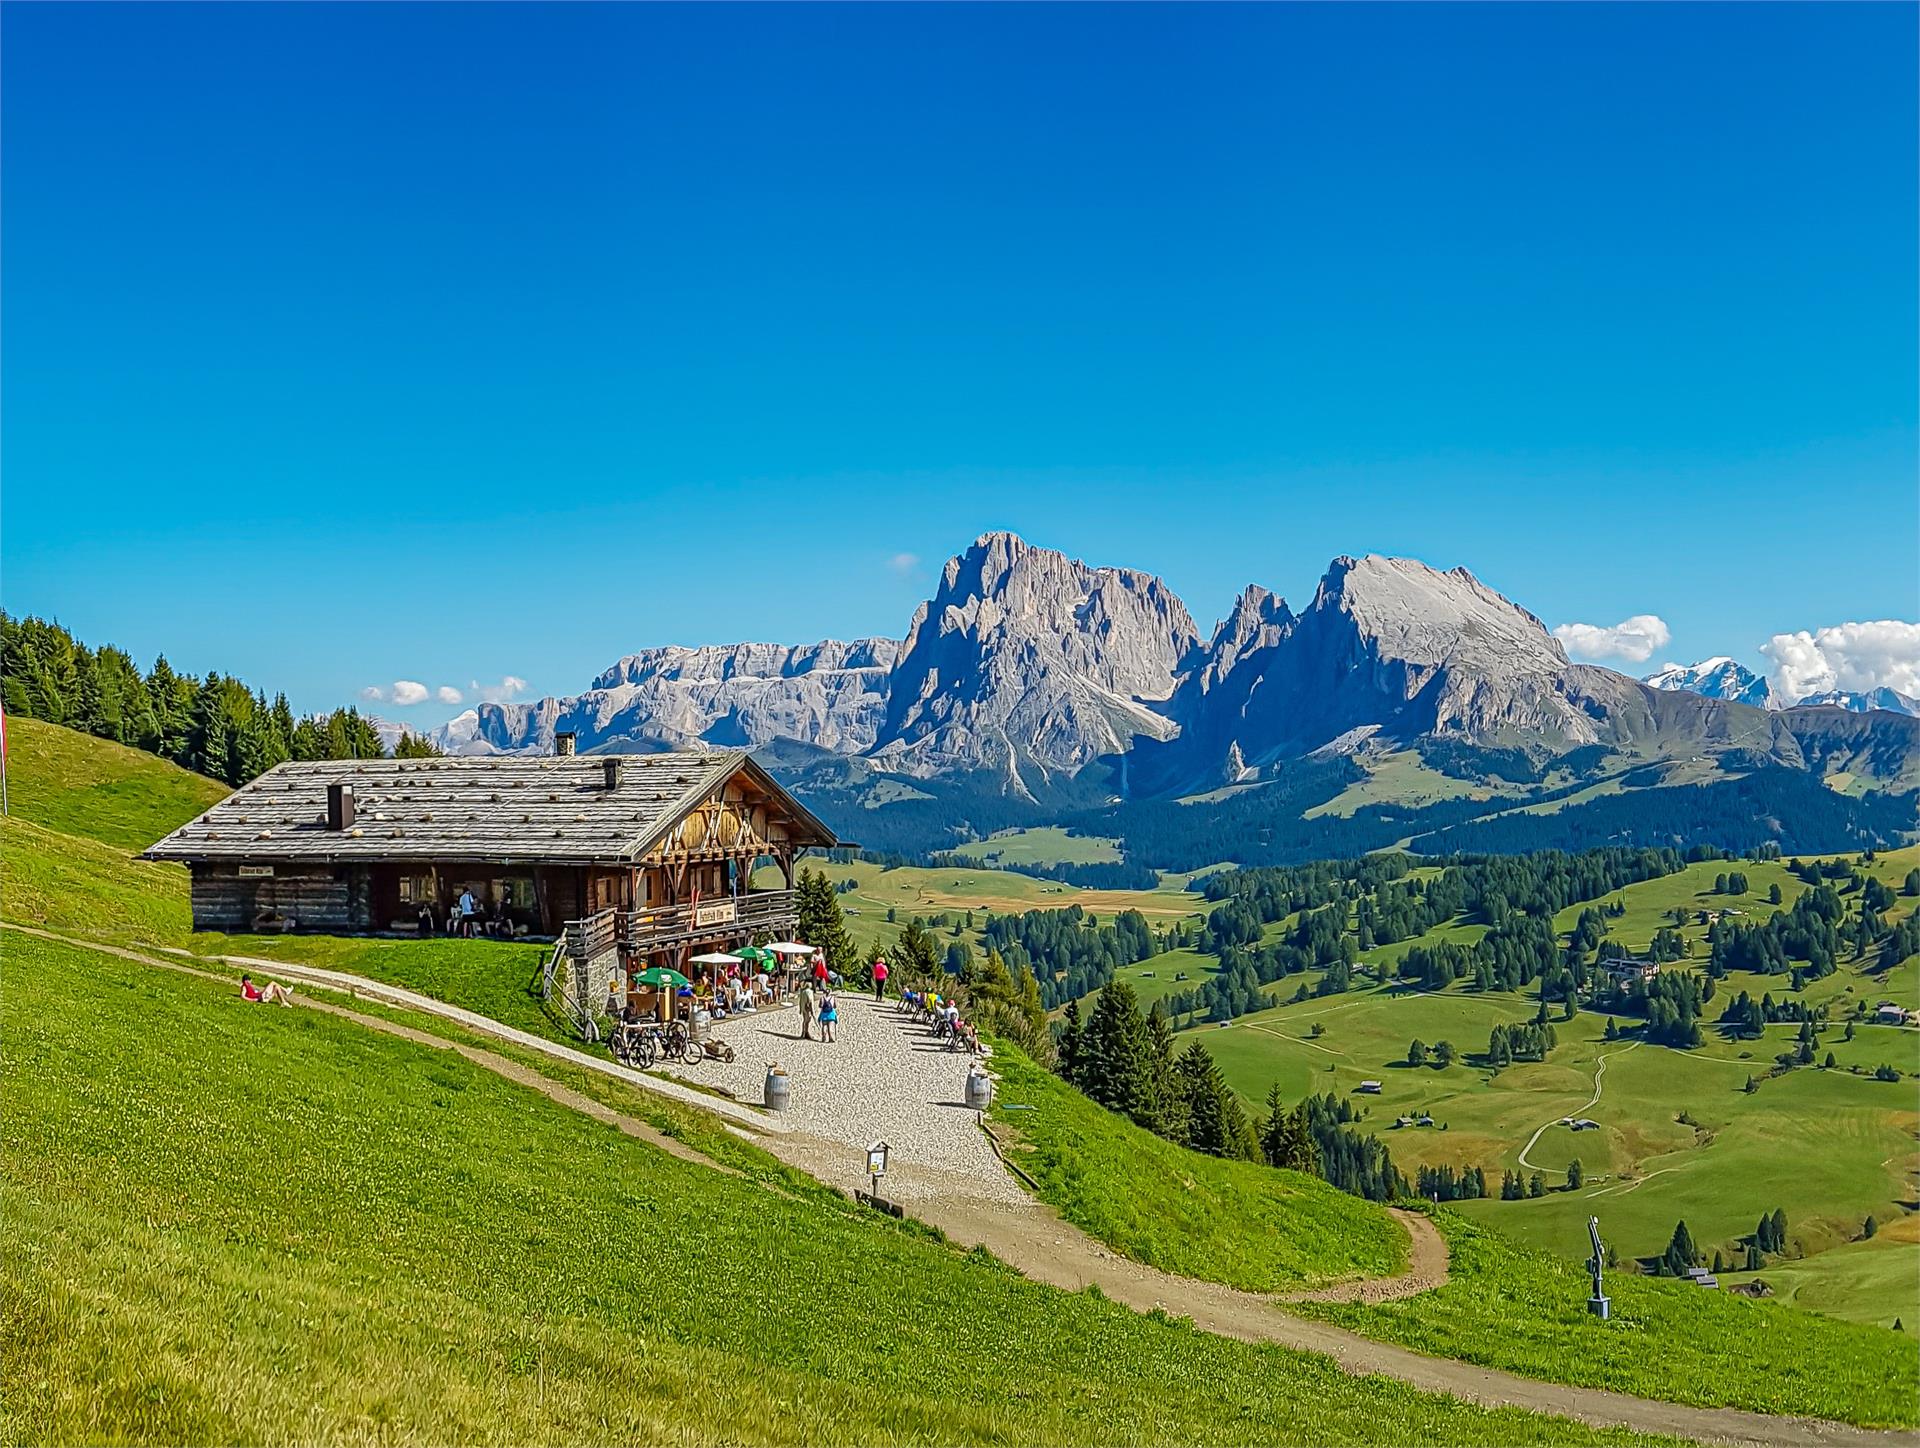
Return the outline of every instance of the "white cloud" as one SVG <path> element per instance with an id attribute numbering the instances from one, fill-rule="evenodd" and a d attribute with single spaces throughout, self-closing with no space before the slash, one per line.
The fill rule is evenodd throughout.
<path id="1" fill-rule="evenodd" d="M 897 575 L 904 577 L 912 572 L 920 562 L 919 556 L 909 552 L 900 552 L 892 556 L 887 563 L 888 568 Z"/>
<path id="2" fill-rule="evenodd" d="M 359 692 L 359 696 L 363 701 L 372 702 L 378 702 L 384 700 L 387 692 L 381 687 L 374 684 L 363 688 Z"/>
<path id="3" fill-rule="evenodd" d="M 423 683 L 410 680 L 395 680 L 391 687 L 387 697 L 393 704 L 404 707 L 423 703 L 429 696 L 429 691 Z"/>
<path id="4" fill-rule="evenodd" d="M 1629 617 L 1610 627 L 1584 623 L 1561 624 L 1553 630 L 1554 636 L 1563 642 L 1571 653 L 1590 659 L 1643 663 L 1668 644 L 1671 636 L 1667 625 L 1659 616 L 1644 614 Z"/>
<path id="5" fill-rule="evenodd" d="M 1832 690 L 1863 692 L 1886 686 L 1908 695 L 1920 695 L 1920 623 L 1883 620 L 1845 623 L 1813 630 L 1774 635 L 1759 651 L 1772 662 L 1771 681 L 1776 692 L 1790 700 Z"/>
<path id="6" fill-rule="evenodd" d="M 459 705 L 463 700 L 462 692 L 458 689 L 447 685 L 441 685 L 434 692 L 434 696 L 438 703 L 449 705 Z"/>
<path id="7" fill-rule="evenodd" d="M 483 685 L 477 679 L 470 681 L 470 690 L 476 698 L 488 703 L 500 703 L 510 701 L 526 691 L 528 684 L 524 678 L 507 674 L 497 684 Z"/>

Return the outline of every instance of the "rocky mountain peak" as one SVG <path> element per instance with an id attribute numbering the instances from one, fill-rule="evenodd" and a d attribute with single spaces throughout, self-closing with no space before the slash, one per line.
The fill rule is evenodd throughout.
<path id="1" fill-rule="evenodd" d="M 1413 559 L 1369 555 L 1362 558 L 1336 557 L 1321 582 L 1309 614 L 1340 614 L 1385 657 L 1434 666 L 1454 661 L 1502 672 L 1556 673 L 1570 664 L 1564 650 L 1538 617 L 1483 584 L 1463 566 L 1445 572 Z"/>
<path id="2" fill-rule="evenodd" d="M 1731 700 L 1771 709 L 1783 708 L 1786 702 L 1778 698 L 1764 677 L 1727 656 L 1717 656 L 1691 665 L 1669 664 L 1646 676 L 1643 682 L 1655 689 L 1696 693 L 1709 698 Z"/>
<path id="3" fill-rule="evenodd" d="M 1047 770 L 1077 768 L 1096 756 L 1125 750 L 1137 736 L 1164 737 L 1172 728 L 1151 706 L 1169 698 L 1182 660 L 1201 642 L 1185 606 L 1158 577 L 1128 569 L 1093 566 L 1007 533 L 988 533 L 945 565 L 936 594 L 917 611 L 894 671 L 888 711 L 876 751 L 900 768 L 931 770 L 982 757 L 1032 762 Z"/>

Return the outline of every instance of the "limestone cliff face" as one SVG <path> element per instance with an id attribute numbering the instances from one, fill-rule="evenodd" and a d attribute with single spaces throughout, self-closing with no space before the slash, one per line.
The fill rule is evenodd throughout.
<path id="1" fill-rule="evenodd" d="M 1209 639 L 1201 638 L 1183 602 L 1152 574 L 1088 564 L 995 532 L 947 562 L 934 595 L 917 610 L 905 640 L 649 648 L 620 659 L 577 696 L 478 706 L 432 734 L 450 753 L 549 752 L 556 730 L 574 730 L 579 748 L 641 751 L 697 745 L 758 748 L 786 740 L 862 759 L 862 770 L 918 777 L 989 772 L 1014 796 L 1066 779 L 1103 756 L 1128 754 L 1123 787 L 1138 795 L 1185 793 L 1258 778 L 1268 767 L 1307 755 L 1438 738 L 1550 756 L 1592 743 L 1662 754 L 1739 750 L 1792 767 L 1839 759 L 1873 778 L 1920 783 L 1920 720 L 1888 708 L 1759 708 L 1739 697 L 1704 697 L 1694 681 L 1655 676 L 1656 688 L 1606 669 L 1573 664 L 1537 617 L 1458 568 L 1445 572 L 1408 558 L 1335 558 L 1302 613 L 1260 586 L 1248 587 Z"/>
<path id="2" fill-rule="evenodd" d="M 873 751 L 876 761 L 911 774 L 985 765 L 1015 778 L 1025 769 L 1072 772 L 1098 756 L 1126 751 L 1139 738 L 1167 739 L 1175 730 L 1158 708 L 1174 693 L 1178 668 L 1200 642 L 1185 605 L 1157 577 L 1127 569 L 1091 567 L 1057 552 L 1033 547 L 1012 534 L 995 532 L 947 563 L 934 597 L 917 610 L 893 673 L 884 723 Z"/>

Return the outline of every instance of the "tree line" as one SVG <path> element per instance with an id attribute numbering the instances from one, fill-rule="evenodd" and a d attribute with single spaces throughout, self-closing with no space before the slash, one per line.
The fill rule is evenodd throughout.
<path id="1" fill-rule="evenodd" d="M 1197 1040 L 1177 1052 L 1169 1016 L 1160 1005 L 1143 1013 L 1130 985 L 1117 981 L 1104 988 L 1084 1023 L 1078 1001 L 1070 1001 L 1056 1043 L 1057 1071 L 1093 1100 L 1169 1141 L 1207 1154 L 1314 1173 L 1341 1189 L 1381 1201 L 1405 1195 L 1407 1185 L 1383 1143 L 1348 1126 L 1358 1118 L 1349 1102 L 1329 1095 L 1311 1096 L 1290 1110 L 1281 1100 L 1277 1085 L 1269 1092 L 1265 1117 L 1252 1119 L 1222 1077 L 1205 1046 Z"/>
<path id="2" fill-rule="evenodd" d="M 353 708 L 297 718 L 282 693 L 269 700 L 263 691 L 213 671 L 201 678 L 174 670 L 163 654 L 144 672 L 126 652 L 111 645 L 89 648 L 61 625 L 30 616 L 17 619 L 0 610 L 0 695 L 9 714 L 35 718 L 149 752 L 194 771 L 238 787 L 284 761 L 383 757 L 387 752 L 375 728 Z M 438 754 L 437 748 L 410 732 L 402 736 L 394 752 L 402 758 Z"/>

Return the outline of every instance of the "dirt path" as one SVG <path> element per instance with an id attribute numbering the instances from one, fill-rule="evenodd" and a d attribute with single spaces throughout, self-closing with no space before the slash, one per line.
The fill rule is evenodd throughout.
<path id="1" fill-rule="evenodd" d="M 1613 1057 L 1638 1048 L 1643 1042 L 1637 1041 L 1618 1051 L 1601 1054 L 1598 1058 L 1593 1083 L 1593 1093 L 1588 1102 L 1566 1114 L 1577 1117 L 1594 1107 L 1603 1097 L 1603 1079 L 1608 1061 Z M 1537 1166 L 1528 1159 L 1528 1152 L 1534 1147 L 1545 1132 L 1565 1119 L 1563 1115 L 1539 1126 L 1521 1149 L 1518 1158 L 1519 1165 L 1524 1168 L 1539 1170 Z"/>
<path id="2" fill-rule="evenodd" d="M 1387 1376 L 1420 1389 L 1491 1407 L 1514 1407 L 1592 1424 L 1705 1441 L 1787 1448 L 1920 1448 L 1920 1432 L 1865 1429 L 1815 1420 L 1664 1403 L 1606 1391 L 1543 1382 L 1377 1342 L 1337 1326 L 1287 1314 L 1274 1299 L 1213 1283 L 1177 1277 L 1117 1255 L 1031 1198 L 1013 1207 L 963 1174 L 907 1166 L 920 1180 L 913 1212 L 963 1248 L 983 1247 L 1033 1280 L 1073 1292 L 1096 1285 L 1106 1297 L 1139 1311 L 1161 1310 L 1223 1336 L 1324 1354 L 1349 1374 Z M 310 997 L 298 1003 L 428 1047 L 449 1051 L 683 1159 L 727 1171 L 706 1156 L 531 1069 L 496 1054 Z M 1432 1289 L 1446 1279 L 1446 1246 L 1430 1222 L 1416 1214 L 1400 1214 L 1414 1236 L 1408 1271 L 1398 1276 L 1301 1294 L 1300 1301 L 1387 1301 Z M 835 1185 L 845 1185 L 851 1166 L 845 1143 L 791 1131 L 760 1143 L 793 1165 Z M 6 922 L 3 928 L 230 985 L 231 978 L 175 960 Z"/>
<path id="3" fill-rule="evenodd" d="M 1422 1213 L 1388 1209 L 1407 1228 L 1411 1240 L 1407 1270 L 1392 1277 L 1368 1278 L 1333 1286 L 1284 1295 L 1283 1302 L 1362 1303 L 1370 1305 L 1399 1300 L 1442 1287 L 1449 1281 L 1449 1254 L 1446 1242 L 1430 1218 Z"/>
<path id="4" fill-rule="evenodd" d="M 1096 1285 L 1105 1296 L 1144 1313 L 1156 1309 L 1191 1320 L 1197 1328 L 1248 1342 L 1267 1343 L 1324 1354 L 1350 1374 L 1387 1376 L 1421 1389 L 1488 1406 L 1510 1406 L 1585 1422 L 1708 1442 L 1767 1445 L 1777 1448 L 1882 1448 L 1920 1444 L 1920 1433 L 1864 1429 L 1814 1420 L 1657 1402 L 1606 1391 L 1543 1382 L 1376 1342 L 1336 1326 L 1286 1314 L 1264 1297 L 1224 1286 L 1176 1277 L 1118 1256 L 1038 1204 L 1020 1211 L 956 1201 L 921 1204 L 916 1213 L 964 1247 L 981 1246 L 1035 1280 L 1074 1292 Z"/>

